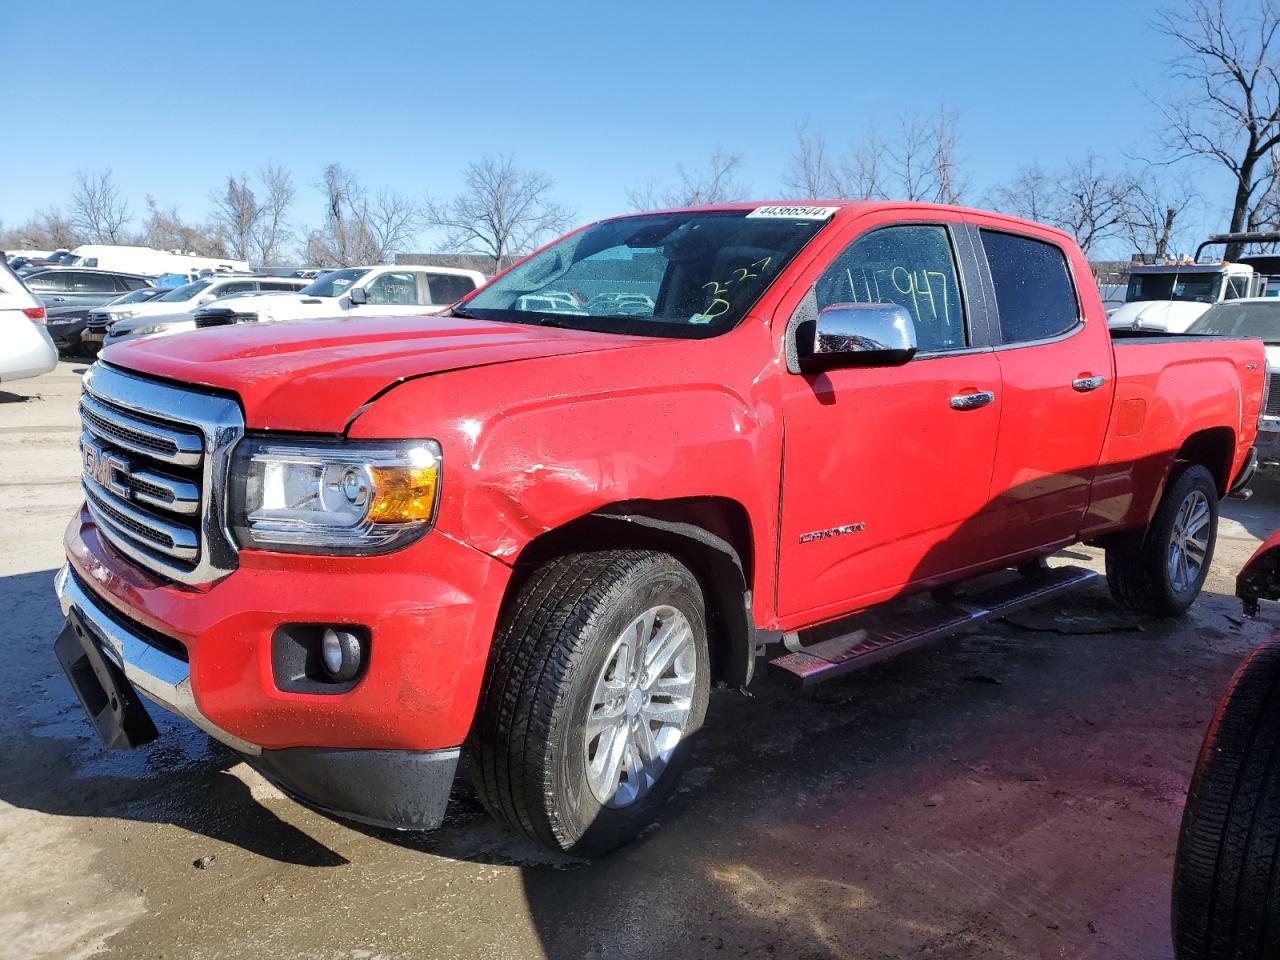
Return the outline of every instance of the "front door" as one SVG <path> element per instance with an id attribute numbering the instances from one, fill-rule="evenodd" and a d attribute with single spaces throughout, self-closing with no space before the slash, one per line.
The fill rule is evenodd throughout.
<path id="1" fill-rule="evenodd" d="M 798 625 L 883 600 L 910 583 L 928 580 L 981 562 L 993 552 L 985 527 L 988 493 L 1002 407 L 999 367 L 993 352 L 974 345 L 955 254 L 958 237 L 952 224 L 909 224 L 883 225 L 862 234 L 833 259 L 808 295 L 810 310 L 848 302 L 894 302 L 906 308 L 914 319 L 920 352 L 909 364 L 893 367 L 833 369 L 820 374 L 785 374 L 783 390 L 784 441 L 778 610 L 785 623 Z"/>

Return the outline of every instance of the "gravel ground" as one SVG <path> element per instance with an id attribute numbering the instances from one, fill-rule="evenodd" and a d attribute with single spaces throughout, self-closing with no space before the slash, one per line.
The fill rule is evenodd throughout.
<path id="1" fill-rule="evenodd" d="M 1138 622 L 1117 611 L 1100 582 L 1056 603 L 800 694 L 759 678 L 748 697 L 717 691 L 689 777 L 656 831 L 609 858 L 591 865 L 548 857 L 495 825 L 461 789 L 445 827 L 430 836 L 366 831 L 327 819 L 289 801 L 185 721 L 156 714 L 162 738 L 145 749 L 109 754 L 100 749 L 51 652 L 61 620 L 51 591 L 63 528 L 78 502 L 75 405 L 83 363 L 62 363 L 54 374 L 0 391 L 0 609 L 11 626 L 0 692 L 9 709 L 0 714 L 0 957 L 466 957 L 1169 958 L 1169 871 L 1186 785 L 1213 705 L 1240 656 L 1269 633 L 1269 621 L 1244 621 L 1232 593 L 1234 573 L 1280 520 L 1276 489 L 1227 506 L 1207 591 L 1188 619 L 1168 625 Z M 1098 552 L 1078 547 L 1062 558 L 1100 568 Z"/>

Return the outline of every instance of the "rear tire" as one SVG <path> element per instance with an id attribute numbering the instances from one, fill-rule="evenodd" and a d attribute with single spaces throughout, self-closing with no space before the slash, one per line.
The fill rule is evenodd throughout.
<path id="1" fill-rule="evenodd" d="M 1200 464 L 1177 464 L 1154 516 L 1141 538 L 1109 547 L 1106 552 L 1106 573 L 1112 596 L 1120 605 L 1145 615 L 1168 617 L 1183 615 L 1198 596 L 1207 577 L 1214 551 L 1219 511 L 1216 483 L 1208 470 Z"/>
<path id="2" fill-rule="evenodd" d="M 1262 960 L 1280 955 L 1280 637 L 1258 646 L 1237 670 L 1215 714 L 1201 750 L 1184 811 L 1175 861 L 1173 888 L 1173 933 L 1177 960 Z"/>
<path id="3" fill-rule="evenodd" d="M 710 669 L 702 592 L 694 575 L 673 557 L 653 551 L 623 550 L 568 555 L 549 561 L 533 573 L 504 614 L 495 640 L 473 734 L 476 790 L 492 815 L 546 847 L 582 856 L 599 855 L 633 838 L 653 822 L 675 787 L 707 708 Z"/>

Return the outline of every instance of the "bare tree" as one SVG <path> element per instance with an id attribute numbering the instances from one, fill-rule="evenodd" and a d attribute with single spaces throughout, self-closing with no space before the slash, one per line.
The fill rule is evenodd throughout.
<path id="1" fill-rule="evenodd" d="M 744 199 L 750 191 L 737 177 L 743 162 L 741 154 L 730 154 L 717 147 L 713 152 L 704 168 L 691 170 L 680 164 L 676 168 L 678 183 L 668 188 L 659 188 L 652 182 L 627 191 L 628 201 L 633 210 L 648 210 L 663 207 L 679 207 L 723 203 Z"/>
<path id="2" fill-rule="evenodd" d="M 783 177 L 783 186 L 793 196 L 808 199 L 839 196 L 841 192 L 838 183 L 838 175 L 829 162 L 825 140 L 821 134 L 810 133 L 807 120 L 796 125 L 796 146 Z"/>
<path id="3" fill-rule="evenodd" d="M 988 195 L 986 203 L 999 211 L 1052 225 L 1072 234 L 1086 254 L 1124 234 L 1132 217 L 1134 181 L 1126 171 L 1114 172 L 1105 169 L 1097 156 L 1091 154 L 1079 161 L 1073 162 L 1056 171 L 1047 172 L 1037 164 L 1022 170 L 1010 183 L 995 188 Z"/>
<path id="4" fill-rule="evenodd" d="M 1160 168 L 1151 165 L 1142 175 L 1132 177 L 1126 212 L 1125 233 L 1135 251 L 1152 254 L 1159 258 L 1175 255 L 1180 249 L 1178 228 L 1188 210 L 1200 204 L 1201 198 L 1190 178 L 1184 176 L 1169 182 L 1162 177 Z"/>
<path id="5" fill-rule="evenodd" d="M 255 233 L 262 215 L 262 210 L 246 176 L 242 174 L 238 177 L 228 176 L 224 189 L 211 195 L 214 225 L 223 238 L 231 257 L 241 260 L 249 260 L 253 253 Z"/>
<path id="6" fill-rule="evenodd" d="M 875 124 L 868 124 L 838 163 L 831 162 L 823 137 L 809 132 L 807 125 L 797 126 L 797 145 L 784 178 L 785 186 L 811 197 L 832 196 L 857 199 L 900 199 L 954 204 L 960 202 L 968 188 L 959 153 L 960 132 L 957 114 L 940 108 L 935 114 L 902 114 L 898 120 L 898 132 L 886 139 Z"/>
<path id="7" fill-rule="evenodd" d="M 260 181 L 264 198 L 261 203 L 259 220 L 253 232 L 254 244 L 259 264 L 270 265 L 278 263 L 291 236 L 288 218 L 296 193 L 291 174 L 285 168 L 269 163 L 260 170 Z"/>
<path id="8" fill-rule="evenodd" d="M 319 187 L 325 198 L 326 212 L 324 226 L 309 233 L 306 245 L 306 256 L 309 263 L 318 266 L 348 266 L 387 262 L 411 240 L 417 230 L 419 215 L 413 202 L 402 194 L 383 189 L 371 197 L 356 174 L 334 162 L 325 168 Z"/>
<path id="9" fill-rule="evenodd" d="M 145 245 L 162 250 L 173 250 L 205 256 L 227 256 L 227 251 L 219 231 L 211 225 L 189 223 L 183 220 L 176 206 L 166 210 L 160 208 L 154 197 L 147 195 L 146 200 L 148 214 L 142 226 L 141 240 Z"/>
<path id="10" fill-rule="evenodd" d="M 1181 47 L 1181 53 L 1171 64 L 1174 77 L 1181 81 L 1181 88 L 1156 105 L 1165 119 L 1163 130 L 1168 163 L 1198 157 L 1223 167 L 1231 176 L 1234 184 L 1229 229 L 1233 232 L 1260 228 L 1279 172 L 1273 161 L 1273 152 L 1280 144 L 1280 75 L 1276 72 L 1280 56 L 1280 4 L 1275 0 L 1250 0 L 1244 3 L 1225 0 L 1189 0 L 1162 13 L 1157 27 Z M 1239 255 L 1239 246 L 1227 248 L 1228 259 Z"/>
<path id="11" fill-rule="evenodd" d="M 115 181 L 110 168 L 94 173 L 78 170 L 75 175 L 75 185 L 72 196 L 70 221 L 77 233 L 91 243 L 110 244 L 122 243 L 125 239 L 126 228 L 133 216 Z"/>
<path id="12" fill-rule="evenodd" d="M 59 208 L 53 207 L 39 211 L 23 224 L 15 228 L 0 231 L 0 249 L 29 249 L 44 250 L 71 249 L 82 243 L 81 237 Z"/>
<path id="13" fill-rule="evenodd" d="M 1084 160 L 1068 164 L 1059 185 L 1059 210 L 1056 218 L 1058 226 L 1072 234 L 1081 248 L 1087 255 L 1101 243 L 1113 239 L 1122 233 L 1126 226 L 1132 189 L 1132 180 L 1124 173 L 1111 173 L 1103 169 L 1097 157 L 1091 153 Z"/>
<path id="14" fill-rule="evenodd" d="M 464 172 L 464 190 L 451 198 L 427 198 L 424 205 L 424 220 L 427 226 L 443 231 L 445 247 L 452 250 L 479 254 L 493 259 L 495 271 L 510 257 L 525 253 L 566 228 L 574 214 L 551 198 L 554 181 L 540 172 L 518 168 L 510 155 L 484 158 L 468 165 Z"/>
<path id="15" fill-rule="evenodd" d="M 1052 222 L 1057 216 L 1058 210 L 1057 185 L 1052 177 L 1037 163 L 1020 171 L 1014 179 L 1006 184 L 996 186 L 988 193 L 985 203 L 993 209 L 1012 215 L 1039 222 Z"/>

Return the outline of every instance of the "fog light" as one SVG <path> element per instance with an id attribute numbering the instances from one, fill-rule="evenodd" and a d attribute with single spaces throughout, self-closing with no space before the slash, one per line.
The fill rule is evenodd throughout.
<path id="1" fill-rule="evenodd" d="M 362 652 L 360 642 L 357 636 L 350 632 L 327 627 L 322 635 L 321 652 L 322 664 L 328 677 L 335 681 L 345 681 L 353 679 L 360 669 Z"/>

